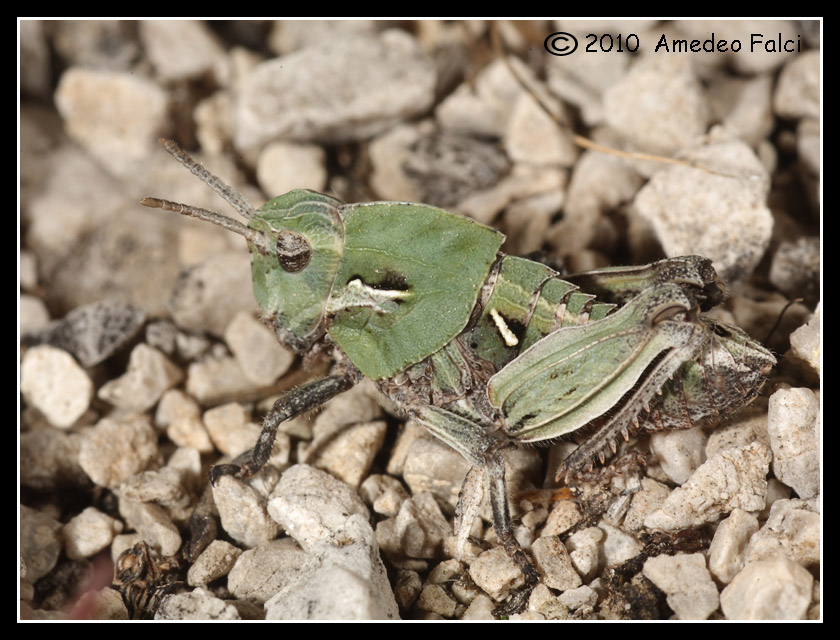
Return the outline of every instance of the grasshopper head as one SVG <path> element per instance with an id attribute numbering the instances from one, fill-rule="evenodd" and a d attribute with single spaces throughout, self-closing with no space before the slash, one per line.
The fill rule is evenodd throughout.
<path id="1" fill-rule="evenodd" d="M 216 212 L 156 198 L 145 198 L 140 202 L 145 206 L 173 211 L 208 221 L 245 237 L 251 256 L 254 294 L 266 322 L 272 326 L 281 341 L 299 353 L 307 351 L 325 332 L 325 309 L 342 253 L 344 240 L 344 228 L 339 209 L 341 202 L 327 196 L 306 190 L 296 190 L 271 200 L 256 210 L 239 194 L 196 162 L 172 140 L 161 140 L 162 146 L 180 162 L 217 192 L 250 223 L 246 225 Z"/>
<path id="2" fill-rule="evenodd" d="M 254 293 L 265 318 L 272 323 L 279 338 L 290 347 L 300 352 L 306 351 L 325 331 L 324 320 L 327 302 L 342 255 L 344 240 L 344 227 L 339 211 L 340 202 L 322 194 L 304 190 L 295 190 L 268 202 L 259 209 L 248 227 L 257 231 L 269 242 L 262 246 L 249 242 L 252 261 L 252 273 Z"/>

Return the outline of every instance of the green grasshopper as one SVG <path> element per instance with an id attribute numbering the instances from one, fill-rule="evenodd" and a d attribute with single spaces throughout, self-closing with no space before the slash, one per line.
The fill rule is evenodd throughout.
<path id="1" fill-rule="evenodd" d="M 388 202 L 345 204 L 332 197 L 299 189 L 271 200 L 255 211 L 240 195 L 189 157 L 175 142 L 163 140 L 163 147 L 249 220 L 248 226 L 215 212 L 155 198 L 145 198 L 141 204 L 197 217 L 245 237 L 251 254 L 254 293 L 265 320 L 279 340 L 303 356 L 331 350 L 336 362 L 330 375 L 302 386 L 281 397 L 267 414 L 255 449 L 211 471 L 212 482 L 224 474 L 248 479 L 266 463 L 280 423 L 315 408 L 367 377 L 407 415 L 460 453 L 486 476 L 494 527 L 503 546 L 522 571 L 526 585 L 511 597 L 507 611 L 521 609 L 539 576 L 513 535 L 501 450 L 512 443 L 550 443 L 584 428 L 591 436 L 563 462 L 557 479 L 581 473 L 632 434 L 686 428 L 738 409 L 757 395 L 775 361 L 772 354 L 738 328 L 699 315 L 723 301 L 725 292 L 709 260 L 695 256 L 667 259 L 645 266 L 596 270 L 565 280 L 542 263 L 499 253 L 504 234 L 466 218 L 428 205 Z"/>

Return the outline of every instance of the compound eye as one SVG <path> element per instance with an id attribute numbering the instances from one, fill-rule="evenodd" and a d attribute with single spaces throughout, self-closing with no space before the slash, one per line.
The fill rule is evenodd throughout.
<path id="1" fill-rule="evenodd" d="M 289 230 L 284 230 L 279 233 L 277 237 L 276 248 L 277 257 L 279 264 L 286 272 L 295 273 L 300 271 L 306 267 L 310 261 L 312 252 L 310 244 L 304 236 L 296 232 Z"/>

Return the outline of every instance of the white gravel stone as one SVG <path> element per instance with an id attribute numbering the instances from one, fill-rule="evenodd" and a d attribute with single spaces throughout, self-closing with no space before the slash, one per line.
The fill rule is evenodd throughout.
<path id="1" fill-rule="evenodd" d="M 403 478 L 414 495 L 428 491 L 453 506 L 457 504 L 458 497 L 465 477 L 470 468 L 470 464 L 454 450 L 438 440 L 422 437 L 414 440 L 408 448 L 404 463 Z"/>
<path id="2" fill-rule="evenodd" d="M 773 85 L 773 77 L 769 75 L 761 75 L 750 79 L 737 78 L 713 83 L 710 87 L 711 106 L 715 112 L 716 120 L 720 121 L 737 137 L 754 146 L 767 137 L 775 123 L 772 111 L 771 97 Z"/>
<path id="3" fill-rule="evenodd" d="M 808 571 L 798 564 L 787 558 L 777 558 L 748 564 L 722 592 L 720 597 L 722 610 L 728 620 L 794 620 L 805 619 L 812 594 L 813 577 Z"/>
<path id="4" fill-rule="evenodd" d="M 26 579 L 31 585 L 50 572 L 55 566 L 62 549 L 61 523 L 47 515 L 20 504 L 20 557 L 26 568 Z"/>
<path id="5" fill-rule="evenodd" d="M 544 583 L 549 587 L 563 591 L 579 587 L 582 583 L 581 578 L 575 570 L 568 553 L 562 542 L 555 536 L 545 536 L 535 540 L 531 547 L 531 551 L 537 568 L 542 574 Z"/>
<path id="6" fill-rule="evenodd" d="M 313 441 L 307 445 L 302 445 L 299 454 L 301 461 L 325 470 L 349 485 L 356 487 L 361 483 L 384 440 L 386 428 L 385 422 L 374 420 L 381 415 L 381 410 L 375 401 L 361 389 L 357 387 L 330 401 L 316 419 L 313 425 Z"/>
<path id="7" fill-rule="evenodd" d="M 673 556 L 661 555 L 647 559 L 643 567 L 643 574 L 667 595 L 667 602 L 680 620 L 705 620 L 719 607 L 718 591 L 706 567 L 705 560 L 702 552 L 688 555 L 681 554 Z"/>
<path id="8" fill-rule="evenodd" d="M 342 427 L 331 436 L 318 429 L 318 423 L 316 419 L 314 440 L 301 457 L 302 461 L 326 471 L 353 487 L 358 487 L 367 473 L 384 441 L 387 429 L 387 423 L 380 420 L 356 424 Z"/>
<path id="9" fill-rule="evenodd" d="M 821 304 L 807 323 L 792 333 L 790 337 L 792 355 L 805 364 L 814 376 L 818 377 L 821 373 L 822 351 L 822 344 L 820 331 L 821 315 Z"/>
<path id="10" fill-rule="evenodd" d="M 568 167 L 573 165 L 578 155 L 578 149 L 573 143 L 568 128 L 561 128 L 543 109 L 530 94 L 522 94 L 516 102 L 509 120 L 504 140 L 505 147 L 510 158 L 515 162 L 522 162 L 538 164 L 553 164 Z"/>
<path id="11" fill-rule="evenodd" d="M 495 620 L 494 612 L 496 605 L 490 597 L 480 594 L 472 601 L 462 617 L 463 620 Z"/>
<path id="12" fill-rule="evenodd" d="M 399 619 L 399 611 L 377 548 L 374 533 L 365 517 L 354 514 L 334 535 L 317 543 L 309 550 L 316 563 L 313 569 L 302 573 L 300 580 L 286 585 L 266 604 L 266 619 L 317 620 L 344 620 Z"/>
<path id="13" fill-rule="evenodd" d="M 437 128 L 431 120 L 424 120 L 418 123 L 398 125 L 378 136 L 370 142 L 368 149 L 372 166 L 370 184 L 380 198 L 385 200 L 415 202 L 422 202 L 421 186 L 405 172 L 406 163 L 412 155 L 412 150 L 420 140 L 433 134 Z"/>
<path id="14" fill-rule="evenodd" d="M 570 552 L 570 557 L 575 567 L 585 582 L 589 581 L 598 571 L 600 565 L 601 543 L 605 536 L 605 532 L 600 527 L 589 527 L 573 533 L 567 541 L 566 545 Z"/>
<path id="15" fill-rule="evenodd" d="M 651 436 L 650 445 L 651 451 L 659 462 L 662 470 L 675 484 L 683 484 L 705 460 L 705 453 L 706 437 L 701 427 L 696 427 L 691 429 L 675 431 L 656 433 Z"/>
<path id="16" fill-rule="evenodd" d="M 469 573 L 472 580 L 492 598 L 497 601 L 504 599 L 511 589 L 519 587 L 523 584 L 523 576 L 519 568 L 501 547 L 496 547 L 483 553 L 470 564 Z"/>
<path id="17" fill-rule="evenodd" d="M 403 502 L 395 520 L 395 533 L 400 543 L 400 549 L 407 556 L 411 558 L 433 558 L 439 554 L 443 540 L 452 534 L 450 524 L 443 515 L 434 497 L 429 493 L 420 493 Z"/>
<path id="18" fill-rule="evenodd" d="M 567 181 L 567 172 L 561 168 L 545 165 L 530 165 L 520 163 L 513 166 L 509 173 L 492 186 L 468 195 L 453 208 L 457 211 L 485 224 L 491 224 L 498 214 L 509 205 L 517 201 L 541 195 L 554 194 L 565 189 Z"/>
<path id="19" fill-rule="evenodd" d="M 163 89 L 135 72 L 122 72 L 72 66 L 62 75 L 55 93 L 56 105 L 64 120 L 66 132 L 113 172 L 122 175 L 128 175 L 136 166 L 136 162 L 145 158 L 154 150 L 157 140 L 166 127 L 167 99 Z"/>
<path id="20" fill-rule="evenodd" d="M 166 390 L 178 384 L 183 378 L 183 372 L 161 352 L 141 342 L 131 353 L 127 371 L 122 376 L 103 385 L 98 392 L 98 397 L 120 408 L 130 411 L 143 412 L 154 406 Z"/>
<path id="21" fill-rule="evenodd" d="M 123 523 L 105 514 L 93 507 L 87 507 L 84 511 L 67 522 L 62 529 L 62 534 L 65 548 L 68 558 L 75 560 L 90 557 L 110 545 L 115 535 L 121 532 L 123 528 Z"/>
<path id="22" fill-rule="evenodd" d="M 232 539 L 246 547 L 253 547 L 276 538 L 281 528 L 268 514 L 265 497 L 252 487 L 230 476 L 226 475 L 220 477 L 213 486 L 213 496 L 219 512 L 222 527 Z"/>
<path id="23" fill-rule="evenodd" d="M 712 522 L 736 508 L 748 511 L 760 511 L 764 505 L 764 497 L 767 487 L 766 477 L 771 457 L 770 449 L 758 441 L 743 447 L 732 447 L 707 460 L 682 487 L 675 489 L 658 509 L 645 517 L 645 526 L 654 529 L 677 530 Z"/>
<path id="24" fill-rule="evenodd" d="M 585 151 L 572 170 L 566 195 L 563 219 L 553 226 L 549 234 L 549 241 L 554 249 L 562 255 L 570 254 L 589 244 L 596 235 L 599 221 L 602 215 L 615 210 L 625 203 L 631 201 L 644 183 L 644 177 L 628 163 L 619 158 L 595 151 Z"/>
<path id="25" fill-rule="evenodd" d="M 178 529 L 164 508 L 156 504 L 139 502 L 120 497 L 119 505 L 120 513 L 125 520 L 129 528 L 136 530 L 147 544 L 158 551 L 164 556 L 172 556 L 179 550 L 182 540 Z"/>
<path id="26" fill-rule="evenodd" d="M 630 57 L 621 55 L 590 56 L 579 56 L 577 60 L 571 60 L 567 57 L 556 56 L 546 63 L 547 83 L 552 92 L 566 103 L 575 105 L 580 109 L 582 118 L 587 125 L 592 126 L 603 123 L 604 113 L 602 97 L 605 91 L 621 79 L 630 63 Z"/>
<path id="27" fill-rule="evenodd" d="M 271 143 L 264 148 L 258 157 L 256 171 L 257 179 L 264 193 L 274 197 L 287 193 L 294 189 L 308 189 L 320 192 L 324 192 L 327 181 L 326 156 L 321 146 L 290 143 L 278 141 Z"/>
<path id="28" fill-rule="evenodd" d="M 136 416 L 120 421 L 104 418 L 95 427 L 84 434 L 79 453 L 79 464 L 94 483 L 113 489 L 118 488 L 121 483 L 131 476 L 159 462 L 157 435 L 146 416 Z"/>
<path id="29" fill-rule="evenodd" d="M 220 64 L 224 57 L 224 51 L 208 27 L 202 22 L 191 20 L 145 20 L 138 23 L 140 39 L 144 47 L 145 53 L 157 72 L 166 80 L 177 81 L 195 78 L 211 70 L 215 64 Z"/>
<path id="30" fill-rule="evenodd" d="M 719 426 L 710 435 L 706 447 L 706 460 L 711 458 L 728 448 L 746 446 L 753 442 L 758 442 L 769 447 L 770 441 L 767 431 L 767 410 L 757 406 L 750 406 L 739 411 L 736 417 L 728 424 Z"/>
<path id="31" fill-rule="evenodd" d="M 440 584 L 427 584 L 423 588 L 418 598 L 416 605 L 420 610 L 436 613 L 441 616 L 447 618 L 452 618 L 455 614 L 457 603 Z"/>
<path id="32" fill-rule="evenodd" d="M 504 135 L 511 115 L 519 97 L 525 93 L 520 83 L 507 67 L 505 61 L 500 59 L 494 61 L 479 72 L 471 83 L 463 83 L 436 108 L 436 118 L 444 129 L 478 137 L 500 138 Z M 508 58 L 519 75 L 532 87 L 539 84 L 530 68 L 517 58 Z M 556 99 L 550 98 L 546 101 L 553 104 Z"/>
<path id="33" fill-rule="evenodd" d="M 639 58 L 629 72 L 604 93 L 604 108 L 607 123 L 626 137 L 634 149 L 666 155 L 670 155 L 689 144 L 697 137 L 705 133 L 709 114 L 708 98 L 695 74 L 693 65 L 686 57 L 673 56 L 650 56 Z"/>
<path id="34" fill-rule="evenodd" d="M 383 23 L 373 20 L 278 20 L 273 22 L 267 37 L 267 43 L 270 49 L 279 54 L 286 54 L 299 49 L 314 46 L 322 46 L 328 42 L 349 35 L 355 35 L 374 36 Z"/>
<path id="35" fill-rule="evenodd" d="M 562 534 L 569 530 L 576 524 L 582 520 L 583 516 L 577 504 L 570 500 L 560 500 L 555 503 L 547 517 L 545 524 L 541 532 L 541 536 L 554 536 Z"/>
<path id="36" fill-rule="evenodd" d="M 369 511 L 357 494 L 346 484 L 325 472 L 304 464 L 298 464 L 285 471 L 270 497 L 268 504 L 268 512 L 306 551 L 318 542 L 334 534 L 346 523 L 348 518 L 355 514 L 368 518 Z"/>
<path id="37" fill-rule="evenodd" d="M 608 567 L 617 566 L 638 555 L 642 552 L 643 547 L 633 536 L 625 533 L 616 527 L 610 525 L 603 521 L 599 524 L 599 528 L 604 532 L 605 536 L 603 540 L 603 551 L 605 560 Z"/>
<path id="38" fill-rule="evenodd" d="M 165 596 L 155 614 L 155 620 L 237 620 L 241 619 L 235 607 L 216 597 L 211 592 L 198 588 L 189 593 L 173 594 Z"/>
<path id="39" fill-rule="evenodd" d="M 559 601 L 570 610 L 576 610 L 585 607 L 594 607 L 597 602 L 598 596 L 597 592 L 589 586 L 583 584 L 583 586 L 566 591 L 559 596 Z"/>
<path id="40" fill-rule="evenodd" d="M 649 222 L 668 256 L 698 254 L 712 259 L 717 273 L 727 282 L 749 277 L 767 248 L 773 227 L 773 218 L 766 204 L 770 181 L 758 158 L 745 143 L 732 139 L 721 128 L 712 130 L 704 144 L 684 151 L 685 159 L 710 168 L 724 166 L 723 172 L 727 174 L 738 173 L 739 178 L 686 167 L 674 166 L 658 172 L 637 194 L 633 204 L 640 217 Z"/>
<path id="41" fill-rule="evenodd" d="M 19 298 L 19 312 L 20 330 L 21 334 L 33 332 L 37 332 L 47 327 L 50 321 L 49 313 L 43 301 L 39 298 L 31 295 L 21 294 Z"/>
<path id="42" fill-rule="evenodd" d="M 228 575 L 228 587 L 233 595 L 240 599 L 262 604 L 287 585 L 296 583 L 304 572 L 310 571 L 315 564 L 314 558 L 304 551 L 289 537 L 263 543 L 242 553 Z"/>
<path id="43" fill-rule="evenodd" d="M 140 502 L 154 502 L 166 507 L 175 508 L 186 508 L 190 502 L 190 496 L 183 483 L 182 473 L 177 469 L 166 467 L 159 470 L 147 470 L 134 475 L 128 478 L 120 484 L 119 491 L 120 495 L 128 499 Z"/>
<path id="44" fill-rule="evenodd" d="M 279 343 L 275 335 L 249 312 L 242 311 L 236 314 L 225 330 L 225 340 L 238 361 L 241 368 L 250 381 L 256 385 L 267 386 L 273 383 L 288 370 L 294 360 L 295 356 L 290 350 Z"/>
<path id="45" fill-rule="evenodd" d="M 644 525 L 644 521 L 648 514 L 658 508 L 671 492 L 670 488 L 663 484 L 651 478 L 641 478 L 642 489 L 633 495 L 629 508 L 624 518 L 623 528 L 628 531 L 639 531 Z"/>
<path id="46" fill-rule="evenodd" d="M 771 507 L 768 518 L 760 530 L 751 537 L 745 553 L 747 563 L 779 556 L 789 557 L 805 567 L 815 567 L 820 565 L 820 550 L 821 546 L 819 506 L 816 499 L 806 500 L 792 499 L 775 501 Z"/>
<path id="47" fill-rule="evenodd" d="M 21 364 L 21 390 L 26 400 L 41 411 L 50 423 L 59 428 L 69 428 L 87 411 L 93 392 L 93 385 L 88 375 L 66 351 L 45 345 L 28 349 Z"/>
<path id="48" fill-rule="evenodd" d="M 243 79 L 235 113 L 235 144 L 241 151 L 257 147 L 268 141 L 279 138 L 301 141 L 318 140 L 340 141 L 365 138 L 385 129 L 399 121 L 424 112 L 431 104 L 434 97 L 435 79 L 434 66 L 410 35 L 401 31 L 392 30 L 372 37 L 348 36 L 323 45 L 311 46 L 258 65 Z"/>
<path id="49" fill-rule="evenodd" d="M 188 447 L 203 453 L 210 453 L 214 448 L 207 431 L 201 419 L 201 411 L 197 402 L 187 394 L 177 389 L 170 389 L 164 393 L 158 404 L 155 416 L 156 426 L 165 428 L 168 436 L 174 443 L 182 447 Z"/>
<path id="50" fill-rule="evenodd" d="M 806 499 L 817 496 L 820 491 L 820 453 L 819 430 L 820 406 L 819 399 L 814 392 L 806 388 L 779 389 L 770 398 L 768 416 L 768 430 L 770 437 L 770 445 L 774 455 L 772 467 L 775 475 L 778 479 L 795 490 L 800 497 Z"/>
<path id="51" fill-rule="evenodd" d="M 745 550 L 752 536 L 758 531 L 759 525 L 756 516 L 740 509 L 736 509 L 718 526 L 709 548 L 709 569 L 716 579 L 725 584 L 729 583 L 732 579 L 743 567 L 745 563 Z"/>
<path id="52" fill-rule="evenodd" d="M 243 551 L 228 542 L 221 540 L 214 540 L 198 557 L 190 567 L 187 574 L 187 582 L 191 587 L 203 586 L 229 573 Z"/>
<path id="53" fill-rule="evenodd" d="M 242 310 L 256 310 L 256 303 L 253 297 L 250 260 L 249 253 L 242 251 L 229 251 L 214 255 L 201 263 L 182 272 L 177 281 L 170 303 L 172 317 L 179 326 L 193 333 L 207 332 L 215 336 L 222 337 L 226 328 L 235 315 Z"/>
<path id="54" fill-rule="evenodd" d="M 774 98 L 774 107 L 776 114 L 784 118 L 793 119 L 800 118 L 805 116 L 819 118 L 820 114 L 821 76 L 820 50 L 812 50 L 792 58 L 786 65 L 779 77 Z"/>
<path id="55" fill-rule="evenodd" d="M 388 517 L 396 516 L 403 501 L 409 498 L 409 493 L 398 479 L 388 475 L 372 474 L 361 484 L 359 493 L 365 502 L 371 506 L 375 512 Z"/>
<path id="56" fill-rule="evenodd" d="M 231 396 L 251 390 L 255 387 L 243 372 L 236 359 L 232 357 L 224 356 L 220 357 L 208 357 L 200 361 L 191 363 L 188 368 L 186 387 L 186 392 L 201 403 L 213 403 L 217 398 Z"/>

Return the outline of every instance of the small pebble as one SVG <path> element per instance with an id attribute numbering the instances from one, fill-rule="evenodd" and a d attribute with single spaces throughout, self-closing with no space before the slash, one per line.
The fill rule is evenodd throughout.
<path id="1" fill-rule="evenodd" d="M 272 384 L 289 369 L 295 357 L 291 351 L 279 343 L 275 335 L 251 314 L 243 311 L 236 315 L 225 330 L 225 340 L 248 378 L 256 385 L 267 386 Z"/>
<path id="2" fill-rule="evenodd" d="M 800 565 L 787 558 L 776 558 L 747 564 L 720 594 L 721 609 L 728 620 L 796 620 L 805 619 L 811 599 L 813 580 L 812 575 Z"/>
<path id="3" fill-rule="evenodd" d="M 709 570 L 721 583 L 728 584 L 732 579 L 743 567 L 745 563 L 744 552 L 751 537 L 758 531 L 759 525 L 756 516 L 740 509 L 736 509 L 718 526 L 709 548 Z"/>
<path id="4" fill-rule="evenodd" d="M 566 545 L 570 552 L 570 557 L 576 569 L 586 583 L 597 573 L 600 565 L 601 543 L 605 536 L 605 532 L 600 527 L 589 527 L 573 533 L 567 541 Z"/>
<path id="5" fill-rule="evenodd" d="M 26 578 L 29 583 L 33 584 L 46 575 L 54 568 L 62 550 L 61 523 L 50 516 L 20 504 L 20 557 L 26 568 Z"/>
<path id="6" fill-rule="evenodd" d="M 702 428 L 696 427 L 691 429 L 657 433 L 652 435 L 650 443 L 651 451 L 659 462 L 662 470 L 675 484 L 683 484 L 691 475 L 705 460 L 705 452 L 706 438 Z"/>
<path id="7" fill-rule="evenodd" d="M 365 138 L 388 128 L 399 121 L 424 112 L 432 103 L 434 96 L 435 72 L 433 65 L 412 37 L 405 31 L 390 30 L 375 36 L 350 36 L 330 41 L 330 46 L 311 46 L 256 65 L 242 81 L 235 110 L 235 145 L 240 150 L 256 148 L 273 139 L 346 141 Z"/>
<path id="8" fill-rule="evenodd" d="M 536 540 L 532 545 L 531 550 L 536 566 L 543 577 L 543 581 L 547 586 L 560 591 L 578 588 L 582 583 L 580 577 L 574 568 L 566 548 L 556 536 L 544 536 Z"/>
<path id="9" fill-rule="evenodd" d="M 308 550 L 317 542 L 330 536 L 343 526 L 351 515 L 356 514 L 369 518 L 369 512 L 357 494 L 346 484 L 325 472 L 304 464 L 299 464 L 290 468 L 283 473 L 268 502 L 268 512 L 303 548 Z"/>
<path id="10" fill-rule="evenodd" d="M 820 566 L 821 544 L 821 514 L 816 499 L 809 500 L 793 499 L 780 499 L 773 503 L 766 521 L 759 531 L 752 536 L 745 551 L 745 561 L 748 563 L 773 557 L 789 557 L 805 567 L 816 567 Z"/>
<path id="11" fill-rule="evenodd" d="M 327 181 L 326 154 L 320 146 L 299 144 L 277 141 L 269 144 L 262 151 L 257 162 L 257 179 L 264 193 L 278 195 L 287 193 L 294 189 L 308 189 L 320 192 L 324 192 Z"/>
<path id="12" fill-rule="evenodd" d="M 204 23 L 194 20 L 169 21 L 165 20 L 143 20 L 138 23 L 140 40 L 150 61 L 159 75 L 169 81 L 181 81 L 199 77 L 210 70 L 224 58 L 224 51 L 208 26 Z"/>
<path id="13" fill-rule="evenodd" d="M 808 388 L 779 389 L 770 398 L 768 416 L 768 430 L 773 457 L 772 467 L 776 478 L 794 489 L 801 498 L 812 498 L 820 493 L 820 444 L 819 435 L 820 405 L 818 396 Z"/>
<path id="14" fill-rule="evenodd" d="M 228 576 L 228 588 L 235 597 L 261 604 L 268 600 L 287 585 L 296 583 L 302 574 L 311 570 L 315 563 L 314 558 L 304 551 L 290 537 L 265 542 L 243 552 L 236 561 Z"/>
<path id="15" fill-rule="evenodd" d="M 666 594 L 668 605 L 674 610 L 679 620 L 705 620 L 719 607 L 718 591 L 706 567 L 705 559 L 702 553 L 695 554 L 661 555 L 646 559 L 643 569 L 644 575 Z"/>
<path id="16" fill-rule="evenodd" d="M 158 453 L 157 435 L 146 417 L 134 416 L 119 422 L 105 417 L 92 429 L 84 433 L 79 454 L 79 464 L 88 476 L 98 485 L 115 489 L 126 479 L 158 462 Z"/>
<path id="17" fill-rule="evenodd" d="M 214 499 L 219 512 L 222 527 L 232 539 L 246 547 L 253 547 L 276 538 L 282 528 L 268 514 L 266 507 L 266 499 L 250 486 L 228 475 L 220 477 L 212 487 Z"/>
<path id="18" fill-rule="evenodd" d="M 182 540 L 178 529 L 165 509 L 157 504 L 140 502 L 120 497 L 120 514 L 125 520 L 128 527 L 137 531 L 148 545 L 158 551 L 164 556 L 171 556 L 178 552 L 181 546 Z"/>
<path id="19" fill-rule="evenodd" d="M 64 120 L 67 133 L 89 151 L 114 173 L 128 176 L 135 167 L 135 162 L 148 156 L 165 127 L 168 99 L 163 89 L 140 74 L 83 67 L 71 67 L 63 73 L 55 94 L 56 105 Z"/>
<path id="20" fill-rule="evenodd" d="M 623 532 L 623 531 L 602 521 L 598 527 L 606 534 L 602 541 L 604 557 L 608 567 L 615 566 L 622 564 L 626 561 L 639 555 L 642 551 L 642 546 L 633 536 Z"/>
<path id="21" fill-rule="evenodd" d="M 198 588 L 189 593 L 172 594 L 165 596 L 155 614 L 155 620 L 240 620 L 237 609 L 204 589 Z"/>
<path id="22" fill-rule="evenodd" d="M 757 511 L 763 508 L 767 484 L 766 477 L 772 455 L 768 447 L 758 442 L 744 446 L 726 449 L 706 461 L 683 486 L 672 491 L 659 508 L 648 515 L 644 520 L 645 527 L 669 530 L 677 530 L 715 521 L 736 507 L 748 511 Z"/>
<path id="23" fill-rule="evenodd" d="M 130 411 L 143 412 L 155 405 L 165 391 L 179 383 L 183 378 L 183 372 L 160 351 L 141 343 L 132 351 L 127 370 L 122 376 L 103 385 L 98 392 L 98 397 L 120 408 Z"/>
<path id="24" fill-rule="evenodd" d="M 88 375 L 66 351 L 48 346 L 38 346 L 30 349 L 25 353 L 21 365 L 21 390 L 26 400 L 41 411 L 51 424 L 60 428 L 69 428 L 87 411 L 93 392 L 93 385 Z"/>
<path id="25" fill-rule="evenodd" d="M 67 522 L 62 529 L 62 533 L 67 556 L 71 559 L 78 559 L 91 557 L 111 544 L 114 536 L 122 531 L 123 524 L 93 507 L 87 507 L 84 511 Z"/>
<path id="26" fill-rule="evenodd" d="M 191 587 L 203 586 L 229 573 L 243 551 L 228 542 L 221 540 L 214 540 L 198 557 L 189 569 L 187 575 L 187 582 Z"/>
<path id="27" fill-rule="evenodd" d="M 523 582 L 523 576 L 518 567 L 500 546 L 484 552 L 470 564 L 469 573 L 472 580 L 492 598 L 497 602 L 505 598 L 511 589 L 520 586 Z"/>

